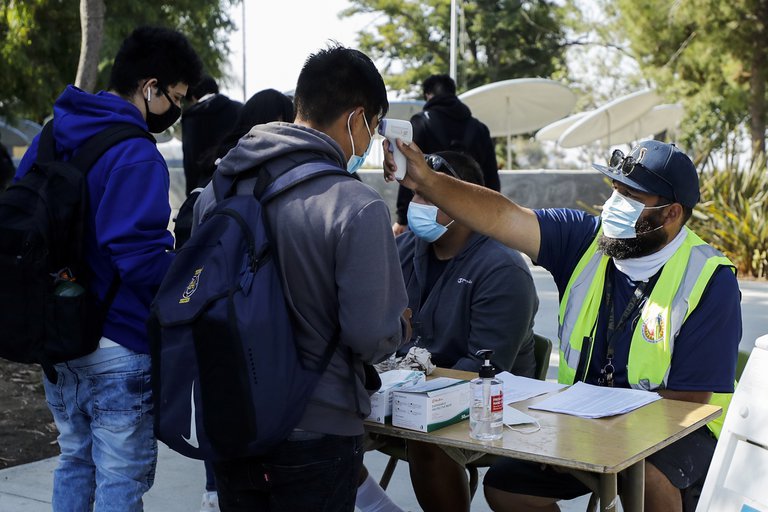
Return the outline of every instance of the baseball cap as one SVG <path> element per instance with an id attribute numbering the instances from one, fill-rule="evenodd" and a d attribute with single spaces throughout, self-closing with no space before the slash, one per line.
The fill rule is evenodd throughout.
<path id="1" fill-rule="evenodd" d="M 610 178 L 639 191 L 656 195 L 671 199 L 691 209 L 700 201 L 699 181 L 696 169 L 690 158 L 673 144 L 652 140 L 640 143 L 626 156 L 619 150 L 614 150 L 608 167 L 593 163 L 593 167 Z"/>

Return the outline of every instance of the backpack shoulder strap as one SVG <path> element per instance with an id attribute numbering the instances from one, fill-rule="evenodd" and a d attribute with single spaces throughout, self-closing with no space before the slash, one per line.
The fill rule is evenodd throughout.
<path id="1" fill-rule="evenodd" d="M 262 203 L 265 203 L 282 193 L 304 182 L 319 176 L 333 174 L 353 178 L 351 174 L 345 170 L 341 169 L 337 164 L 329 160 L 316 160 L 297 165 L 278 176 L 267 186 L 259 198 Z"/>
<path id="2" fill-rule="evenodd" d="M 53 120 L 49 120 L 44 126 L 38 140 L 38 148 L 35 162 L 39 164 L 56 160 L 56 152 L 55 139 L 53 135 Z"/>
<path id="3" fill-rule="evenodd" d="M 148 132 L 135 124 L 127 123 L 116 123 L 89 138 L 77 151 L 70 162 L 82 171 L 87 174 L 99 158 L 109 149 L 118 143 L 128 139 L 139 138 L 144 138 L 156 144 L 155 138 Z"/>

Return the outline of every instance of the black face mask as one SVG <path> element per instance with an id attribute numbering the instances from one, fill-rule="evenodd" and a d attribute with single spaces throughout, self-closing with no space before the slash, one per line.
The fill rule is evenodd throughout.
<path id="1" fill-rule="evenodd" d="M 160 133 L 164 131 L 175 123 L 181 115 L 181 108 L 175 104 L 165 90 L 159 89 L 169 102 L 170 106 L 166 112 L 162 114 L 157 114 L 150 112 L 148 101 L 145 97 L 144 100 L 147 114 L 146 119 L 148 130 L 153 133 Z"/>

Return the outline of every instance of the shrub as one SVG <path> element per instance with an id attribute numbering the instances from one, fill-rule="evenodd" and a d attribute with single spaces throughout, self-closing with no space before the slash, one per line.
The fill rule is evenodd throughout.
<path id="1" fill-rule="evenodd" d="M 700 173 L 700 182 L 702 201 L 696 208 L 688 225 L 705 240 L 726 254 L 736 266 L 740 275 L 761 278 L 768 278 L 768 175 L 764 158 L 759 158 L 748 168 L 742 169 L 734 168 L 714 169 Z"/>

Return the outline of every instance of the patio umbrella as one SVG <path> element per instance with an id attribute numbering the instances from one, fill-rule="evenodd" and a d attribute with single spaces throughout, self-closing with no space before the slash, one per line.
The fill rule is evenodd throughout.
<path id="1" fill-rule="evenodd" d="M 484 85 L 461 94 L 458 98 L 469 107 L 475 117 L 488 126 L 492 137 L 507 137 L 507 162 L 511 161 L 511 136 L 533 132 L 567 115 L 575 105 L 576 96 L 567 86 L 552 80 L 537 78 L 522 78 L 502 81 Z"/>
<path id="2" fill-rule="evenodd" d="M 28 119 L 18 119 L 11 123 L 7 119 L 0 117 L 0 140 L 6 147 L 19 146 L 25 146 L 29 145 L 34 137 L 42 130 L 42 126 Z"/>
<path id="3" fill-rule="evenodd" d="M 552 141 L 556 142 L 562 133 L 575 123 L 585 116 L 587 112 L 580 112 L 549 124 L 540 129 L 536 134 L 534 138 L 538 141 Z"/>
<path id="4" fill-rule="evenodd" d="M 386 115 L 386 118 L 394 119 L 409 120 L 415 114 L 422 111 L 423 106 L 425 102 L 420 100 L 391 100 L 389 103 L 389 109 Z"/>
<path id="5" fill-rule="evenodd" d="M 560 146 L 566 148 L 572 148 L 584 145 L 597 140 L 605 140 L 608 146 L 614 143 L 613 134 L 638 119 L 660 103 L 660 99 L 652 89 L 646 89 L 616 99 L 590 112 L 563 132 L 557 141 Z"/>
<path id="6" fill-rule="evenodd" d="M 8 148 L 15 146 L 28 146 L 31 140 L 22 131 L 17 128 L 4 123 L 5 122 L 0 122 L 0 143 L 1 143 Z"/>
<path id="7" fill-rule="evenodd" d="M 669 130 L 673 130 L 677 128 L 684 115 L 684 110 L 681 104 L 665 104 L 654 107 L 641 117 L 619 130 L 611 134 L 611 144 L 615 144 L 630 143 L 661 132 Z"/>

